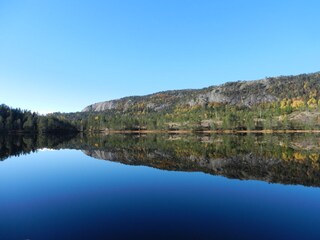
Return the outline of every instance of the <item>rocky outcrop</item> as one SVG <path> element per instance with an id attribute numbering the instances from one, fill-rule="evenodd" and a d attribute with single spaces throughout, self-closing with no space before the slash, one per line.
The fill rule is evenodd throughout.
<path id="1" fill-rule="evenodd" d="M 112 101 L 107 101 L 93 104 L 89 106 L 88 106 L 82 110 L 83 112 L 94 111 L 103 111 L 112 109 L 116 108 L 118 104 L 117 105 L 117 100 L 110 100 Z"/>

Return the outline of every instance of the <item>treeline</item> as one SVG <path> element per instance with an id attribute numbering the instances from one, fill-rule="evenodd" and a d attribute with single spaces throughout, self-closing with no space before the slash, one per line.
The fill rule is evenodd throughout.
<path id="1" fill-rule="evenodd" d="M 88 131 L 92 132 L 96 131 L 117 130 L 121 131 L 132 130 L 191 130 L 195 131 L 218 130 L 301 130 L 320 129 L 320 104 L 319 99 L 312 97 L 306 100 L 296 99 L 284 99 L 279 102 L 259 104 L 251 107 L 223 104 L 209 104 L 204 106 L 198 105 L 192 107 L 185 105 L 179 105 L 172 109 L 160 111 L 144 110 L 127 110 L 126 112 L 115 110 L 109 110 L 102 112 L 84 112 L 65 114 L 56 113 L 55 116 L 61 119 L 65 119 L 69 121 L 81 131 Z"/>
<path id="2" fill-rule="evenodd" d="M 0 107 L 0 132 L 10 133 L 12 132 L 35 133 L 61 133 L 78 131 L 76 127 L 69 122 L 68 120 L 64 119 L 60 119 L 52 115 L 42 116 L 30 111 L 26 110 L 22 110 L 18 108 L 11 108 L 3 104 Z"/>

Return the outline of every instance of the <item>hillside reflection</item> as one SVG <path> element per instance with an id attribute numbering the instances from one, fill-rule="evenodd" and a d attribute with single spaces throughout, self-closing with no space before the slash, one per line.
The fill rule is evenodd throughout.
<path id="1" fill-rule="evenodd" d="M 317 135 L 295 134 L 288 135 L 284 134 L 274 135 L 269 134 L 265 135 L 162 135 L 158 134 L 138 135 L 127 135 L 116 134 L 112 135 L 90 135 L 68 136 L 24 136 L 20 135 L 0 136 L 0 159 L 3 160 L 11 156 L 30 153 L 42 148 L 59 149 L 76 149 L 81 150 L 87 155 L 95 158 L 118 162 L 129 165 L 143 165 L 166 170 L 196 172 L 202 172 L 237 179 L 250 180 L 260 180 L 273 183 L 292 184 L 298 184 L 308 186 L 320 186 L 320 137 Z"/>

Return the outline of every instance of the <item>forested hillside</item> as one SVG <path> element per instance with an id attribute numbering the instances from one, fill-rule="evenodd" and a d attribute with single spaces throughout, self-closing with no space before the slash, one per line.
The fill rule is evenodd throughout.
<path id="1" fill-rule="evenodd" d="M 93 104 L 85 108 L 82 112 L 68 113 L 57 113 L 41 116 L 29 111 L 9 108 L 5 105 L 0 105 L 0 132 L 40 132 L 95 131 L 127 131 L 156 130 L 167 131 L 190 130 L 194 131 L 253 130 L 320 130 L 320 73 L 276 77 L 253 81 L 244 81 L 232 82 L 197 90 L 182 90 L 161 92 L 144 96 L 135 96 Z"/>
<path id="2" fill-rule="evenodd" d="M 254 81 L 242 81 L 232 82 L 197 90 L 182 90 L 161 92 L 145 96 L 135 96 L 93 104 L 85 108 L 82 112 L 66 114 L 55 113 L 55 116 L 72 121 L 79 129 L 90 131 L 127 130 L 251 130 L 261 130 L 265 129 L 278 130 L 320 129 L 320 72 L 315 73 L 290 76 L 271 77 Z"/>

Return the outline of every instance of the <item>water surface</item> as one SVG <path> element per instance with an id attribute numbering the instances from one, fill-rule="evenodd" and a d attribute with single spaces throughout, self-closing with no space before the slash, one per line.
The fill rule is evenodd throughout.
<path id="1" fill-rule="evenodd" d="M 318 224 L 320 218 L 319 141 L 317 135 L 253 135 L 249 136 L 229 135 L 196 136 L 192 135 L 111 135 L 103 136 L 54 137 L 34 136 L 0 136 L 0 156 L 3 160 L 0 164 L 0 239 L 320 239 Z"/>

